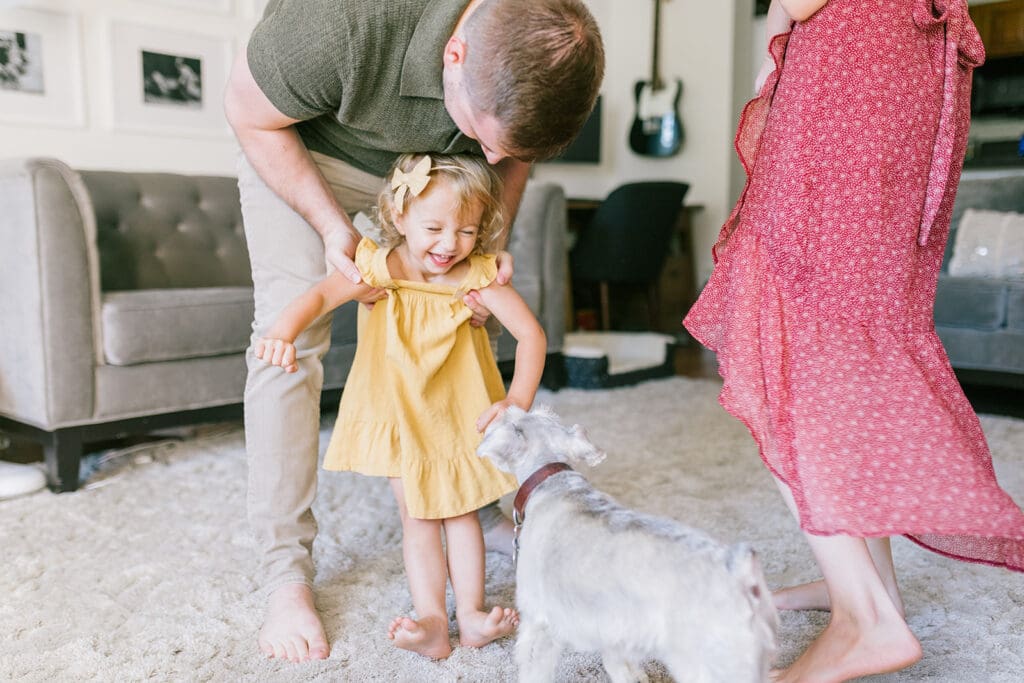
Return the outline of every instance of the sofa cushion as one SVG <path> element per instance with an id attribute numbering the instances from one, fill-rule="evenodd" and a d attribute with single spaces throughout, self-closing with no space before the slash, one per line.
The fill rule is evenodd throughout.
<path id="1" fill-rule="evenodd" d="M 973 209 L 968 209 L 964 214 L 956 234 L 953 254 L 948 266 L 949 275 L 975 277 L 1024 278 L 1024 214 L 1013 212 L 1002 212 Z"/>
<path id="2" fill-rule="evenodd" d="M 1024 281 L 1009 281 L 1007 284 L 1007 327 L 1013 330 L 1024 331 Z"/>
<path id="3" fill-rule="evenodd" d="M 193 358 L 241 352 L 248 346 L 253 318 L 253 290 L 247 286 L 186 289 L 156 289 L 107 293 L 103 296 L 102 311 L 104 357 L 109 364 L 123 366 L 158 361 Z"/>
<path id="4" fill-rule="evenodd" d="M 939 279 L 936 295 L 934 315 L 936 325 L 971 328 L 982 330 L 994 330 L 1004 327 L 1006 323 L 1007 291 L 1007 281 L 979 278 L 956 277 L 942 274 Z"/>

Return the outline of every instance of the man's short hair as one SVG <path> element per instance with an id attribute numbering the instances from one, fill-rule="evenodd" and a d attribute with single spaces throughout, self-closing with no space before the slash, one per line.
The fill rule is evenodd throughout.
<path id="1" fill-rule="evenodd" d="M 468 18 L 463 31 L 467 45 L 466 74 L 467 92 L 482 113 L 494 116 L 503 128 L 503 146 L 512 156 L 525 161 L 543 160 L 555 156 L 566 148 L 578 134 L 593 108 L 604 74 L 604 49 L 596 21 L 581 0 L 486 0 Z"/>

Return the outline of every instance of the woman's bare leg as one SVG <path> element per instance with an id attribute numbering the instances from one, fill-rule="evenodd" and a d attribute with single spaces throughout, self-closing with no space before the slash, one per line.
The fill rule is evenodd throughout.
<path id="1" fill-rule="evenodd" d="M 817 610 L 828 611 L 830 607 L 830 599 L 825 580 L 819 580 L 773 591 L 773 602 L 778 610 Z M 905 618 L 905 609 L 897 582 L 889 537 L 864 538 L 876 569 L 900 616 Z M 790 490 L 782 481 L 774 479 L 788 507 L 795 518 L 799 521 L 799 513 Z"/>
<path id="2" fill-rule="evenodd" d="M 390 483 L 400 511 L 403 530 L 403 557 L 412 600 L 418 618 L 414 620 L 407 616 L 395 617 L 389 628 L 389 638 L 395 641 L 396 646 L 436 659 L 447 658 L 451 653 L 445 595 L 447 575 L 444 553 L 441 541 L 441 520 L 423 520 L 410 517 L 406 508 L 401 479 L 391 478 Z"/>
<path id="3" fill-rule="evenodd" d="M 894 671 L 907 667 L 921 658 L 921 648 L 893 601 L 881 578 L 865 539 L 847 536 L 819 536 L 804 533 L 822 572 L 830 599 L 831 619 L 825 630 L 787 670 L 773 672 L 773 680 L 782 683 L 813 682 L 817 683 L 836 683 L 863 676 Z M 792 497 L 787 487 L 779 483 L 788 504 L 792 505 Z"/>
<path id="4" fill-rule="evenodd" d="M 829 595 L 824 580 L 818 580 L 773 591 L 773 602 L 778 610 L 815 610 L 828 611 L 830 607 Z M 896 578 L 889 537 L 865 538 L 873 561 L 881 579 L 901 616 L 905 616 L 905 609 Z"/>
<path id="5" fill-rule="evenodd" d="M 513 609 L 496 606 L 489 611 L 485 610 L 485 565 L 484 540 L 478 515 L 473 512 L 461 516 L 444 520 L 448 567 L 456 603 L 456 615 L 460 631 L 460 644 L 464 646 L 479 647 L 511 633 L 518 624 L 518 615 Z"/>

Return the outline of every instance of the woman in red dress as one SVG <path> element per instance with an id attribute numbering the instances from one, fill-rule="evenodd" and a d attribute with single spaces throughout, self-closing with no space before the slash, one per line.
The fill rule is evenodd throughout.
<path id="1" fill-rule="evenodd" d="M 790 668 L 775 675 L 780 681 L 837 681 L 904 668 L 921 658 L 921 647 L 906 623 L 887 538 L 897 533 L 943 555 L 1024 571 L 1024 513 L 997 484 L 983 432 L 953 373 L 933 325 L 933 301 L 966 143 L 972 70 L 985 56 L 964 0 L 774 0 L 769 15 L 770 61 L 757 97 L 745 108 L 735 142 L 749 182 L 715 246 L 715 271 L 684 323 L 694 336 L 717 353 L 724 382 L 720 403 L 748 426 L 808 540 L 825 581 L 776 593 L 781 608 L 831 608 L 830 625 Z"/>

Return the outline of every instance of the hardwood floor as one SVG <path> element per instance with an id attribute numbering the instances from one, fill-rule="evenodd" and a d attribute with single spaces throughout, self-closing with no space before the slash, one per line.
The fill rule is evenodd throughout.
<path id="1" fill-rule="evenodd" d="M 676 375 L 694 378 L 704 378 L 719 379 L 717 360 L 715 354 L 690 338 L 687 344 L 677 346 L 674 361 Z"/>

